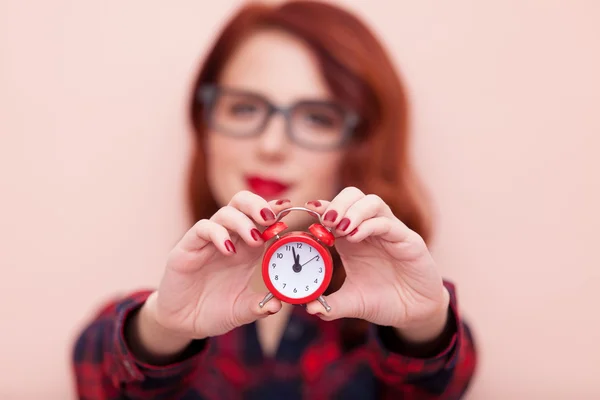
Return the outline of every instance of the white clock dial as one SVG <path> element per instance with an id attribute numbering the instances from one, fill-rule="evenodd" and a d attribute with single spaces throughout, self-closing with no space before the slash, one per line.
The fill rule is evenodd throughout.
<path id="1" fill-rule="evenodd" d="M 274 252 L 269 261 L 269 278 L 274 287 L 282 294 L 290 298 L 301 298 L 306 297 L 312 294 L 321 286 L 325 276 L 325 266 L 323 257 L 316 248 L 306 243 L 297 241 L 285 244 L 281 246 Z"/>

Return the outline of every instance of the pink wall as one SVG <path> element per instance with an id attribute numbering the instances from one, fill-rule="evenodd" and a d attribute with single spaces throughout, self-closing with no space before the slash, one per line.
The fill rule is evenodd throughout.
<path id="1" fill-rule="evenodd" d="M 600 398 L 600 314 L 597 309 L 600 269 L 598 242 L 600 191 L 600 111 L 600 58 L 598 51 L 600 2 L 558 0 L 349 1 L 383 36 L 405 74 L 414 99 L 417 161 L 436 198 L 440 225 L 433 250 L 445 275 L 457 281 L 464 314 L 472 321 L 481 349 L 480 369 L 469 399 Z M 38 1 L 0 0 L 0 290 L 0 399 L 66 399 L 72 394 L 68 360 L 73 335 L 100 301 L 114 293 L 157 283 L 166 253 L 186 227 L 182 205 L 185 161 L 188 153 L 184 108 L 189 80 L 214 30 L 237 2 L 180 1 L 172 3 L 140 1 Z"/>

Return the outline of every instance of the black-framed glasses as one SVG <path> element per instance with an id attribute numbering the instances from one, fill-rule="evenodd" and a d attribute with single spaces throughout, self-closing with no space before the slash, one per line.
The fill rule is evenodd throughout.
<path id="1" fill-rule="evenodd" d="M 291 141 L 302 147 L 313 150 L 330 150 L 342 147 L 350 139 L 358 121 L 358 115 L 334 102 L 317 100 L 305 100 L 296 102 L 286 107 L 277 106 L 264 96 L 251 91 L 224 87 L 210 84 L 202 86 L 198 93 L 198 99 L 204 104 L 204 119 L 209 128 L 227 135 L 242 138 L 253 137 L 261 134 L 274 114 L 279 113 L 284 116 L 286 123 L 286 132 Z"/>

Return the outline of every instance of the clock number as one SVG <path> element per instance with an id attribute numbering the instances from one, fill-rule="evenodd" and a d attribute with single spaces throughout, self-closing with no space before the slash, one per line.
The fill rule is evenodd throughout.
<path id="1" fill-rule="evenodd" d="M 322 273 L 322 267 L 319 267 L 319 273 Z"/>
<path id="2" fill-rule="evenodd" d="M 290 251 L 292 246 L 288 245 L 286 245 L 285 248 L 286 251 Z"/>
<path id="3" fill-rule="evenodd" d="M 273 279 L 278 280 L 278 275 L 275 275 L 275 278 Z"/>
<path id="4" fill-rule="evenodd" d="M 314 282 L 316 285 L 318 281 L 318 279 L 315 279 Z"/>
<path id="5" fill-rule="evenodd" d="M 287 287 L 286 286 L 286 283 L 283 283 L 283 288 Z"/>
<path id="6" fill-rule="evenodd" d="M 282 259 L 283 258 L 283 254 L 281 253 L 277 253 L 277 257 L 278 259 Z"/>
<path id="7" fill-rule="evenodd" d="M 305 291 L 308 291 L 309 290 L 309 286 L 308 285 L 305 287 Z"/>
<path id="8" fill-rule="evenodd" d="M 297 248 L 301 249 L 302 247 L 302 243 L 297 243 Z"/>
<path id="9" fill-rule="evenodd" d="M 274 264 L 273 262 L 272 267 L 275 268 L 276 266 L 275 262 Z"/>
<path id="10" fill-rule="evenodd" d="M 295 287 L 293 291 L 295 293 L 297 293 L 297 289 Z"/>
<path id="11" fill-rule="evenodd" d="M 320 256 L 316 256 L 316 261 L 319 261 L 320 260 Z"/>

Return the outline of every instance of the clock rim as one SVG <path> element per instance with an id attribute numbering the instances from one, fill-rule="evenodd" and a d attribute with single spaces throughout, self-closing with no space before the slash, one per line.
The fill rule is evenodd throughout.
<path id="1" fill-rule="evenodd" d="M 331 254 L 328 249 L 309 233 L 300 231 L 294 231 L 282 235 L 270 245 L 264 255 L 262 265 L 262 272 L 263 280 L 268 289 L 271 293 L 275 297 L 282 301 L 292 304 L 305 304 L 315 300 L 325 292 L 331 282 L 333 269 L 333 260 Z M 268 273 L 269 263 L 271 258 L 275 251 L 290 242 L 302 242 L 313 246 L 322 257 L 324 262 L 325 274 L 321 284 L 311 295 L 299 298 L 291 298 L 281 293 L 272 283 Z"/>

